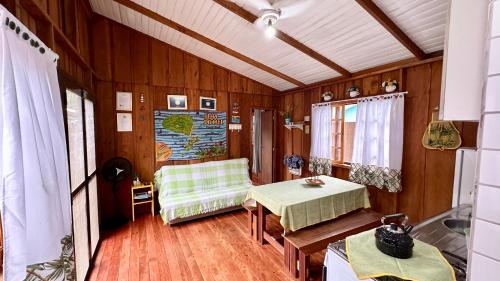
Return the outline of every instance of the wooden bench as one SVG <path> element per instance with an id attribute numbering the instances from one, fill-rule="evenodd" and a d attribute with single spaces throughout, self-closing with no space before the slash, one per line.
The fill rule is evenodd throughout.
<path id="1" fill-rule="evenodd" d="M 285 266 L 293 277 L 302 281 L 306 280 L 308 276 L 309 262 L 310 255 L 316 252 L 326 249 L 329 243 L 344 239 L 348 236 L 353 235 L 382 225 L 380 221 L 382 215 L 369 209 L 362 209 L 341 216 L 333 220 L 316 225 L 311 226 L 291 233 L 284 236 L 284 260 Z"/>
<path id="2" fill-rule="evenodd" d="M 257 207 L 243 204 L 243 208 L 247 210 L 248 216 L 247 224 L 248 226 L 248 230 L 250 235 L 254 240 L 258 240 L 257 233 Z"/>

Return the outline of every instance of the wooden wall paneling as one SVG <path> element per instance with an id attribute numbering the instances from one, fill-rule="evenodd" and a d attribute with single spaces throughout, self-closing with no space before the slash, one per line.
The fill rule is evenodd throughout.
<path id="1" fill-rule="evenodd" d="M 252 114 L 253 104 L 253 95 L 249 94 L 240 94 L 240 109 L 241 121 L 243 128 L 240 133 L 240 147 L 241 157 L 247 158 L 251 160 L 252 158 L 252 144 L 251 137 L 253 112 Z"/>
<path id="2" fill-rule="evenodd" d="M 293 102 L 294 108 L 293 106 L 292 122 L 302 122 L 304 119 L 304 92 L 300 92 L 293 94 Z M 304 157 L 303 151 L 303 147 L 304 131 L 297 129 L 291 129 L 292 139 L 292 148 L 293 154 L 299 155 Z M 299 178 L 298 176 L 294 176 L 294 178 Z"/>
<path id="3" fill-rule="evenodd" d="M 97 77 L 102 80 L 111 81 L 112 79 L 112 63 L 111 54 L 110 21 L 100 16 L 94 16 L 92 21 L 91 28 L 91 32 L 92 42 L 95 47 L 91 48 L 92 52 L 92 64 Z"/>
<path id="4" fill-rule="evenodd" d="M 234 72 L 230 72 L 229 77 L 229 91 L 231 92 L 242 93 L 243 91 L 242 83 L 240 75 Z"/>
<path id="5" fill-rule="evenodd" d="M 454 165 L 449 164 L 455 162 L 456 150 L 448 150 L 442 151 L 425 149 L 425 186 L 423 199 L 424 203 L 423 214 L 423 218 L 434 216 L 443 212 L 451 208 L 453 189 L 452 189 L 454 178 Z M 437 116 L 436 108 L 440 105 L 442 70 L 442 62 L 433 62 L 431 66 L 430 96 L 428 110 L 428 123 L 431 119 L 434 111 Z"/>
<path id="6" fill-rule="evenodd" d="M 116 152 L 116 156 L 127 158 L 135 167 L 135 148 L 134 133 L 136 129 L 134 126 L 132 132 L 116 132 L 116 138 L 115 142 Z M 114 90 L 112 94 L 114 99 L 116 99 L 116 92 L 119 91 L 132 92 L 132 85 L 129 83 L 114 83 Z M 135 115 L 133 111 L 133 119 Z M 116 123 L 116 116 L 115 118 L 114 118 Z"/>
<path id="7" fill-rule="evenodd" d="M 88 63 L 90 62 L 89 45 L 89 20 L 88 22 L 89 16 L 85 8 L 81 7 L 84 3 L 78 2 L 76 3 L 77 7 L 76 13 L 77 19 L 76 17 L 77 23 L 77 49 L 84 60 Z"/>
<path id="8" fill-rule="evenodd" d="M 153 110 L 167 110 L 168 108 L 167 100 L 168 88 L 166 87 L 160 87 L 156 86 L 158 87 L 154 87 Z"/>
<path id="9" fill-rule="evenodd" d="M 185 53 L 184 54 L 184 73 L 185 87 L 189 89 L 197 89 L 199 88 L 200 76 L 200 69 L 199 71 L 200 65 L 200 59 L 195 56 Z"/>
<path id="10" fill-rule="evenodd" d="M 146 36 L 138 32 L 133 31 L 130 35 L 131 43 L 131 50 L 130 55 L 131 65 L 132 79 L 133 83 L 145 84 L 149 84 L 150 70 L 150 49 L 150 39 Z"/>
<path id="11" fill-rule="evenodd" d="M 479 123 L 477 122 L 462 122 L 461 134 L 462 140 L 462 146 L 465 147 L 477 147 L 477 140 Z"/>
<path id="12" fill-rule="evenodd" d="M 58 0 L 47 0 L 47 10 L 48 14 L 55 25 L 59 27 L 61 26 L 60 21 L 60 1 Z"/>
<path id="13" fill-rule="evenodd" d="M 243 127 L 241 131 L 231 131 L 229 137 L 230 137 L 229 148 L 229 157 L 232 158 L 240 158 L 241 156 L 240 146 L 241 132 L 244 130 L 249 130 L 250 128 Z M 241 111 L 243 107 L 241 103 L 240 94 L 234 93 L 229 93 L 229 114 L 231 114 L 231 109 L 234 103 L 238 103 L 240 106 L 240 117 L 241 115 Z"/>
<path id="14" fill-rule="evenodd" d="M 362 79 L 362 95 L 365 96 L 369 96 L 376 95 L 382 93 L 381 84 L 381 76 L 379 75 L 372 75 L 374 76 L 369 76 Z"/>
<path id="15" fill-rule="evenodd" d="M 423 209 L 424 207 L 423 196 L 425 185 L 425 150 L 421 144 L 421 137 L 428 123 L 428 114 L 430 90 L 431 72 L 431 68 L 429 64 L 408 68 L 407 73 L 406 86 L 409 93 L 405 99 L 404 147 L 403 152 L 402 182 L 403 190 L 399 196 L 399 210 L 407 214 L 410 218 L 411 222 L 418 222 L 424 217 Z"/>
<path id="16" fill-rule="evenodd" d="M 222 112 L 226 112 L 226 120 L 227 124 L 229 124 L 231 120 L 231 115 L 229 103 L 230 102 L 229 93 L 224 91 L 218 91 L 214 93 L 217 100 L 217 111 Z M 227 125 L 226 132 L 226 140 L 227 150 L 224 156 L 222 156 L 217 159 L 221 160 L 230 158 L 229 157 L 230 141 L 231 141 L 230 132 Z"/>
<path id="17" fill-rule="evenodd" d="M 169 47 L 169 63 L 168 70 L 169 68 L 168 77 L 169 82 L 168 83 L 170 87 L 184 87 L 184 56 L 182 51 L 178 49 L 173 47 Z"/>
<path id="18" fill-rule="evenodd" d="M 262 95 L 262 106 L 265 108 L 272 108 L 273 103 L 272 99 L 273 97 L 269 95 Z"/>
<path id="19" fill-rule="evenodd" d="M 168 49 L 168 45 L 160 41 L 155 39 L 151 39 L 151 81 L 152 85 L 159 86 L 167 86 L 168 84 L 169 61 L 168 57 L 169 53 Z"/>
<path id="20" fill-rule="evenodd" d="M 305 126 L 309 126 L 309 134 L 305 134 L 305 128 L 304 126 L 302 145 L 302 156 L 305 160 L 303 171 L 303 175 L 306 176 L 310 176 L 310 173 L 308 168 L 309 164 L 309 160 L 311 143 L 310 126 L 311 122 L 310 121 L 308 122 L 304 122 Z M 312 94 L 313 90 L 309 90 L 304 93 L 303 104 L 304 104 L 303 109 L 303 116 L 309 116 L 309 118 L 311 118 Z"/>
<path id="21" fill-rule="evenodd" d="M 201 95 L 201 90 L 193 89 L 186 89 L 184 93 L 187 96 L 188 108 L 189 111 L 195 111 L 199 110 L 199 98 Z"/>
<path id="22" fill-rule="evenodd" d="M 135 157 L 135 165 L 134 169 L 138 172 L 142 180 L 151 181 L 153 180 L 155 168 L 154 161 L 155 156 L 154 133 L 153 98 L 153 92 L 150 86 L 143 84 L 133 84 L 133 97 L 134 101 L 133 105 L 134 117 L 133 127 L 135 147 L 136 154 Z M 141 96 L 143 101 L 141 103 Z"/>
<path id="23" fill-rule="evenodd" d="M 262 108 L 264 107 L 263 102 L 263 96 L 258 94 L 254 94 L 253 97 L 253 103 L 254 107 L 258 108 Z"/>
<path id="24" fill-rule="evenodd" d="M 283 158 L 285 155 L 289 155 L 293 154 L 293 144 L 294 142 L 293 135 L 292 131 L 283 127 L 284 132 L 283 139 L 283 143 L 284 147 L 283 156 L 280 161 L 283 162 Z M 284 108 L 285 110 L 289 110 L 292 105 L 293 107 L 293 95 L 287 95 L 284 99 Z M 288 173 L 287 167 L 283 164 L 283 179 L 286 180 L 290 180 L 293 178 L 291 174 Z"/>
<path id="25" fill-rule="evenodd" d="M 62 0 L 61 10 L 62 20 L 62 30 L 66 36 L 73 45 L 73 46 L 77 46 L 76 41 L 77 41 L 76 18 L 76 1 L 72 0 Z"/>
<path id="26" fill-rule="evenodd" d="M 209 62 L 204 60 L 200 60 L 200 80 L 199 85 L 200 89 L 207 90 L 215 90 L 215 70 L 219 67 L 217 67 L 213 64 Z M 224 89 L 220 89 L 218 90 L 222 90 Z"/>
<path id="27" fill-rule="evenodd" d="M 216 67 L 215 72 L 215 82 L 216 90 L 219 91 L 227 91 L 229 90 L 228 83 L 228 77 L 229 73 L 228 70 L 225 69 L 220 67 Z"/>
<path id="28" fill-rule="evenodd" d="M 130 29 L 122 25 L 115 23 L 111 24 L 111 36 L 112 56 L 113 74 L 113 78 L 115 82 L 121 82 L 128 83 L 132 81 L 131 66 L 131 44 Z"/>
<path id="29" fill-rule="evenodd" d="M 284 135 L 283 117 L 278 113 L 284 110 L 284 96 L 273 96 L 272 101 L 273 107 L 278 111 L 275 117 L 277 120 L 275 121 L 276 125 L 275 142 L 276 147 L 275 148 L 275 180 L 280 181 L 284 179 L 283 172 L 283 161 L 282 161 L 284 154 L 283 149 L 284 151 L 284 138 L 283 133 Z"/>
<path id="30" fill-rule="evenodd" d="M 96 83 L 95 107 L 96 127 L 96 158 L 98 170 L 100 170 L 105 161 L 115 156 L 115 133 L 116 115 L 114 110 L 115 106 L 115 101 L 113 93 L 113 86 L 111 82 L 104 82 L 100 81 Z M 111 198 L 112 194 L 111 188 L 111 184 L 100 177 L 98 179 L 100 198 Z M 110 218 L 113 213 L 113 205 L 106 200 L 100 200 L 99 208 L 102 218 Z"/>

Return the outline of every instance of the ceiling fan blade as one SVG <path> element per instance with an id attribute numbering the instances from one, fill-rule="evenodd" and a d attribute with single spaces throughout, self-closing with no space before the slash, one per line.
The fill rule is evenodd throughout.
<path id="1" fill-rule="evenodd" d="M 312 0 L 283 0 L 278 2 L 277 2 L 274 7 L 280 9 L 281 11 L 281 18 L 288 18 L 293 17 L 305 12 L 307 9 L 311 7 L 314 1 Z"/>
<path id="2" fill-rule="evenodd" d="M 252 6 L 258 11 L 266 9 L 271 9 L 273 8 L 270 2 L 266 0 L 250 0 L 252 1 L 247 1 L 245 2 Z"/>

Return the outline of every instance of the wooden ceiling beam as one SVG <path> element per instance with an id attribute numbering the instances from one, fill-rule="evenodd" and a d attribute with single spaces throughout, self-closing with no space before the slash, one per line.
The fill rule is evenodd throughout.
<path id="1" fill-rule="evenodd" d="M 270 67 L 223 45 L 206 37 L 167 18 L 134 2 L 130 0 L 114 0 L 114 1 L 165 25 L 182 33 L 219 50 L 267 72 L 298 86 L 305 86 L 305 84 Z"/>
<path id="2" fill-rule="evenodd" d="M 298 50 L 339 73 L 345 77 L 350 77 L 351 73 L 346 69 L 327 58 L 312 49 L 285 33 L 279 30 L 276 30 L 276 37 Z M 254 23 L 259 17 L 244 9 L 235 3 L 227 0 L 212 0 L 215 2 L 251 23 Z"/>
<path id="3" fill-rule="evenodd" d="M 414 55 L 417 59 L 422 60 L 426 58 L 426 53 L 402 31 L 372 0 L 356 0 L 356 2 L 372 16 L 376 20 L 390 33 L 403 45 Z"/>

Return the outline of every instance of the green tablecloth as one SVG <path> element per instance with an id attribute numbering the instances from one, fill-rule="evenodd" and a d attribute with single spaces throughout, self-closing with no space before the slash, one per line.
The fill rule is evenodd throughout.
<path id="1" fill-rule="evenodd" d="M 436 247 L 414 239 L 413 257 L 406 259 L 398 259 L 387 255 L 383 253 L 376 248 L 374 234 L 375 230 L 370 230 L 346 238 L 346 251 L 351 266 L 356 274 L 358 279 L 366 279 L 384 276 L 393 276 L 404 280 L 423 281 L 455 281 L 455 273 L 451 266 Z"/>
<path id="2" fill-rule="evenodd" d="M 264 206 L 274 214 L 281 217 L 280 222 L 283 227 L 293 231 L 325 221 L 330 220 L 342 215 L 360 208 L 366 208 L 370 207 L 368 196 L 368 192 L 365 186 L 331 177 L 321 175 L 320 179 L 324 181 L 324 185 L 318 187 L 308 186 L 303 179 L 293 180 L 252 187 L 248 192 L 246 200 L 253 199 Z"/>

